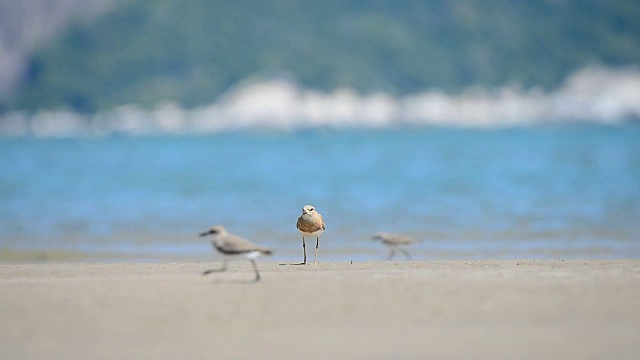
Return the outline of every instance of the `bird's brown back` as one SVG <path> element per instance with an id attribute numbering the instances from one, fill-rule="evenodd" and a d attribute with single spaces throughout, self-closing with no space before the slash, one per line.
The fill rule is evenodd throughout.
<path id="1" fill-rule="evenodd" d="M 241 254 L 254 251 L 259 251 L 266 255 L 270 254 L 272 250 L 256 245 L 241 237 L 232 234 L 228 234 L 221 239 L 217 239 L 213 244 L 215 248 L 219 251 L 224 254 L 230 255 L 237 254 Z"/>

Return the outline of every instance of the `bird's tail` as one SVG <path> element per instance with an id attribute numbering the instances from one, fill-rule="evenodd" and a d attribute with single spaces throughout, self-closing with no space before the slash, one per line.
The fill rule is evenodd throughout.
<path id="1" fill-rule="evenodd" d="M 259 250 L 262 255 L 272 255 L 272 250 L 267 248 L 263 248 Z"/>

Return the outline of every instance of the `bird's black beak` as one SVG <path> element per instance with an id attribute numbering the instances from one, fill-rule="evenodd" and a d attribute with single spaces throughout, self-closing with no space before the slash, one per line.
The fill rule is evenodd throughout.
<path id="1" fill-rule="evenodd" d="M 207 232 L 203 232 L 199 234 L 201 237 L 207 236 L 207 235 L 211 234 L 211 231 L 205 231 Z"/>

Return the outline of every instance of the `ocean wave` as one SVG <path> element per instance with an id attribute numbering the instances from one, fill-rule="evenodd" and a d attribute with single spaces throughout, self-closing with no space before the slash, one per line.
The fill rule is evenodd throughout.
<path id="1" fill-rule="evenodd" d="M 150 111 L 133 104 L 121 106 L 109 111 L 86 115 L 66 110 L 40 111 L 30 114 L 23 112 L 11 112 L 0 116 L 0 136 L 25 136 L 48 137 L 73 136 L 98 136 L 116 133 L 133 134 L 189 134 L 251 129 L 295 130 L 309 128 L 382 128 L 398 126 L 433 126 L 488 127 L 523 126 L 547 123 L 592 122 L 608 124 L 619 124 L 632 119 L 640 119 L 640 70 L 633 68 L 588 67 L 577 72 L 568 78 L 560 88 L 550 91 L 534 88 L 527 89 L 517 86 L 508 86 L 492 89 L 474 87 L 453 95 L 434 89 L 402 97 L 396 97 L 386 93 L 360 94 L 350 89 L 339 89 L 332 92 L 323 92 L 303 88 L 292 81 L 281 79 L 247 81 L 236 86 L 214 103 L 192 109 L 186 109 L 173 102 L 166 102 Z"/>

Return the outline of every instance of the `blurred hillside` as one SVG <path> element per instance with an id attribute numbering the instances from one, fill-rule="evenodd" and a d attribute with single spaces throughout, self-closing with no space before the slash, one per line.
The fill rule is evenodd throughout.
<path id="1" fill-rule="evenodd" d="M 19 1 L 4 0 L 0 2 L 0 99 L 9 95 L 20 80 L 27 64 L 29 55 L 45 41 L 49 40 L 53 35 L 62 31 L 72 22 L 90 21 L 111 9 L 117 0 L 23 0 Z"/>
<path id="2" fill-rule="evenodd" d="M 293 0 L 247 0 L 243 1 L 197 0 L 182 2 L 167 0 L 129 0 L 92 21 L 78 22 L 31 53 L 13 96 L 6 97 L 0 109 L 37 109 L 67 107 L 79 112 L 93 112 L 129 102 L 151 107 L 163 100 L 174 100 L 187 108 L 212 102 L 218 96 L 244 79 L 255 78 L 288 77 L 309 88 L 328 90 L 344 87 L 366 93 L 380 90 L 399 96 L 432 88 L 438 88 L 454 93 L 470 86 L 479 85 L 490 87 L 511 84 L 554 88 L 571 73 L 588 65 L 624 66 L 640 64 L 640 3 L 626 0 L 446 1 L 381 0 L 373 2 L 350 0 L 299 1 Z"/>

